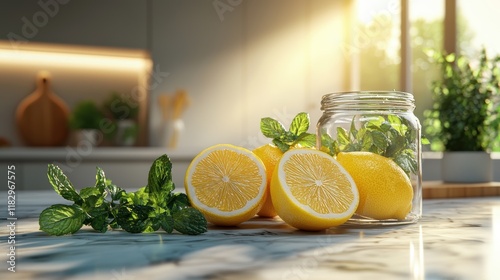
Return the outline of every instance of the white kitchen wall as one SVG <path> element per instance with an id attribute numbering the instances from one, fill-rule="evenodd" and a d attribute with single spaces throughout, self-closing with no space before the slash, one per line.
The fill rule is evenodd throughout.
<path id="1" fill-rule="evenodd" d="M 24 37 L 29 42 L 52 42 L 56 43 L 145 49 L 152 55 L 154 74 L 151 79 L 149 114 L 149 145 L 154 146 L 165 146 L 157 99 L 158 95 L 184 88 L 190 96 L 191 103 L 183 115 L 184 128 L 177 150 L 194 153 L 210 145 L 223 142 L 242 145 L 252 148 L 267 142 L 261 135 L 259 129 L 260 118 L 270 116 L 288 124 L 296 113 L 303 111 L 309 112 L 311 117 L 311 132 L 320 114 L 320 99 L 323 94 L 348 89 L 346 63 L 342 50 L 342 42 L 345 37 L 347 16 L 344 0 L 163 0 L 133 1 L 129 0 L 91 1 L 74 0 L 18 1 L 7 0 L 0 3 L 0 39 L 7 40 L 12 32 Z M 16 78 L 12 71 L 3 67 L 0 84 L 0 124 L 8 133 L 13 127 L 11 121 L 6 122 L 13 112 L 13 108 L 22 97 L 32 91 L 33 83 L 27 78 Z M 97 94 L 94 83 L 77 77 L 58 79 L 61 83 L 71 84 L 73 91 L 72 101 Z M 33 37 L 27 38 L 23 32 L 26 21 L 43 20 L 42 13 L 47 14 L 45 23 L 37 27 Z M 116 86 L 105 86 L 106 90 L 125 90 L 130 86 L 125 82 L 108 81 Z M 54 84 L 56 93 L 67 93 L 66 89 Z M 64 70 L 55 71 L 54 78 L 63 76 Z M 23 71 L 31 76 L 35 73 L 34 69 Z M 105 79 L 105 74 L 93 73 Z"/>
<path id="2" fill-rule="evenodd" d="M 8 40 L 12 38 L 21 38 L 28 42 L 37 42 L 92 46 L 102 46 L 141 49 L 148 48 L 148 34 L 147 5 L 149 1 L 123 0 L 110 0 L 106 1 L 94 0 L 5 0 L 0 2 L 0 38 Z"/>
<path id="3" fill-rule="evenodd" d="M 299 0 L 286 0 L 208 1 L 187 0 L 181 1 L 153 1 L 153 30 L 152 53 L 156 66 L 170 75 L 152 90 L 150 124 L 150 141 L 152 145 L 162 145 L 160 113 L 154 109 L 156 96 L 183 88 L 190 94 L 192 101 L 183 118 L 185 126 L 178 149 L 198 151 L 209 145 L 220 143 L 231 143 L 253 148 L 269 141 L 261 136 L 259 128 L 260 118 L 269 116 L 277 119 L 288 125 L 294 115 L 302 111 L 310 112 L 312 133 L 321 112 L 319 108 L 321 96 L 327 93 L 346 89 L 345 59 L 341 50 L 341 42 L 345 35 L 343 1 Z"/>

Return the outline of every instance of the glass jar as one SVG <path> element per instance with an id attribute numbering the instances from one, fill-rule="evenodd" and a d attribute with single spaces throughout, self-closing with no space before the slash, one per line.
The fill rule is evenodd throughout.
<path id="1" fill-rule="evenodd" d="M 356 212 L 348 222 L 352 224 L 365 224 L 386 225 L 415 223 L 421 216 L 422 208 L 421 141 L 421 128 L 418 118 L 412 113 L 415 107 L 413 95 L 405 92 L 389 91 L 359 91 L 357 92 L 341 92 L 324 95 L 321 101 L 321 107 L 323 114 L 317 124 L 317 148 L 329 153 L 336 158 L 352 177 L 358 188 L 360 199 Z"/>

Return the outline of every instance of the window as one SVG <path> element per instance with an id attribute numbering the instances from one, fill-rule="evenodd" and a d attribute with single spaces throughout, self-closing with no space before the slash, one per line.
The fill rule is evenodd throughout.
<path id="1" fill-rule="evenodd" d="M 500 54 L 500 36 L 498 36 L 498 30 L 500 23 L 498 11 L 500 11 L 500 2 L 497 0 L 484 0 L 479 2 L 467 0 L 458 0 L 457 5 L 457 43 L 459 51 L 467 55 L 475 56 L 481 48 L 485 47 L 490 55 Z"/>
<path id="2" fill-rule="evenodd" d="M 389 90 L 400 89 L 400 77 L 399 75 L 401 62 L 400 47 L 400 8 L 398 1 L 390 0 L 361 0 L 357 2 L 356 10 L 357 20 L 355 29 L 358 48 L 359 72 L 359 90 Z"/>
<path id="3" fill-rule="evenodd" d="M 439 70 L 434 65 L 426 53 L 428 49 L 439 51 L 444 49 L 445 42 L 454 42 L 458 51 L 470 55 L 476 55 L 482 47 L 486 47 L 490 54 L 500 54 L 500 36 L 497 35 L 500 18 L 497 13 L 500 9 L 500 2 L 496 0 L 486 0 L 481 2 L 466 0 L 391 0 L 357 0 L 355 5 L 356 25 L 354 30 L 357 34 L 354 37 L 360 47 L 355 60 L 359 63 L 356 68 L 360 70 L 355 73 L 360 76 L 352 80 L 359 80 L 358 90 L 397 90 L 410 91 L 415 95 L 416 103 L 415 115 L 423 122 L 423 112 L 432 106 L 431 85 L 432 81 L 439 78 Z M 456 35 L 444 31 L 445 24 L 453 24 L 452 19 L 456 17 Z M 408 33 L 409 43 L 406 50 L 401 48 L 402 35 Z M 401 20 L 408 21 L 408 30 L 402 30 Z M 403 3 L 407 3 L 407 13 L 403 13 L 401 8 Z M 406 62 L 401 56 L 409 52 L 410 59 Z M 411 82 L 407 87 L 402 82 L 408 78 Z M 456 2 L 456 9 L 446 9 L 445 4 L 452 8 Z"/>
<path id="4" fill-rule="evenodd" d="M 443 43 L 444 6 L 444 0 L 413 0 L 409 2 L 409 29 L 411 52 L 411 73 L 412 86 L 411 91 L 414 95 L 416 100 L 416 105 L 415 114 L 423 123 L 423 117 L 424 111 L 432 106 L 433 100 L 432 101 L 431 87 L 432 81 L 439 78 L 439 68 L 434 65 L 429 58 L 427 50 L 443 51 Z"/>

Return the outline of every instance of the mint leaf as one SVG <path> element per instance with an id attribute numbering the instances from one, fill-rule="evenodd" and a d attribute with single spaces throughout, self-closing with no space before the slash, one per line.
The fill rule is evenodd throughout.
<path id="1" fill-rule="evenodd" d="M 387 118 L 388 123 L 392 126 L 396 128 L 398 128 L 401 124 L 402 123 L 401 120 L 398 116 L 394 115 L 388 115 Z"/>
<path id="2" fill-rule="evenodd" d="M 302 132 L 297 138 L 295 141 L 296 144 L 301 146 L 304 147 L 314 147 L 316 144 L 316 135 L 305 132 Z"/>
<path id="3" fill-rule="evenodd" d="M 125 193 L 121 196 L 120 200 L 122 204 L 127 205 L 146 205 L 150 202 L 149 195 L 146 191 L 146 187 L 142 187 L 137 190 L 137 191 L 129 193 Z"/>
<path id="4" fill-rule="evenodd" d="M 81 206 L 86 213 L 92 212 L 91 211 L 95 208 L 99 207 L 104 203 L 105 199 L 105 194 L 101 193 L 101 192 L 98 188 L 94 187 L 86 187 L 88 188 L 83 188 L 80 192 L 80 197 L 82 198 L 83 202 Z"/>
<path id="5" fill-rule="evenodd" d="M 72 201 L 80 205 L 81 205 L 82 201 L 81 197 L 78 194 L 72 184 L 67 177 L 62 171 L 59 167 L 53 164 L 49 164 L 47 173 L 49 181 L 52 186 L 56 192 L 64 198 L 68 200 Z"/>
<path id="6" fill-rule="evenodd" d="M 339 144 L 339 146 L 343 146 L 347 145 L 350 141 L 348 134 L 348 133 L 345 129 L 341 127 L 337 127 L 337 140 Z"/>
<path id="7" fill-rule="evenodd" d="M 406 140 L 405 137 L 398 134 L 394 136 L 392 136 L 392 140 L 389 146 L 388 146 L 384 155 L 387 157 L 393 158 L 394 157 L 405 148 L 406 144 Z"/>
<path id="8" fill-rule="evenodd" d="M 102 198 L 102 202 L 104 199 L 105 194 L 98 189 L 99 188 L 93 187 L 87 187 L 80 190 L 80 197 L 84 200 L 92 196 Z"/>
<path id="9" fill-rule="evenodd" d="M 379 130 L 374 130 L 370 133 L 373 141 L 373 145 L 378 148 L 378 151 L 385 151 L 385 150 L 389 145 L 389 141 L 390 141 L 386 135 L 381 131 Z"/>
<path id="10" fill-rule="evenodd" d="M 172 169 L 172 163 L 167 155 L 163 155 L 155 160 L 152 165 L 149 171 L 148 178 L 148 184 L 146 188 L 146 192 L 150 193 L 151 197 L 161 206 L 165 205 L 168 195 L 175 189 L 172 179 L 171 171 Z"/>
<path id="11" fill-rule="evenodd" d="M 181 210 L 173 214 L 174 229 L 181 233 L 191 235 L 196 235 L 207 231 L 207 222 L 204 216 L 197 210 L 193 208 L 189 207 Z"/>
<path id="12" fill-rule="evenodd" d="M 409 149 L 405 149 L 404 151 L 396 155 L 393 159 L 405 172 L 408 176 L 412 173 L 416 173 L 418 169 L 418 164 L 416 159 L 414 156 L 413 150 Z"/>
<path id="13" fill-rule="evenodd" d="M 122 189 L 113 184 L 112 184 L 110 180 L 107 180 L 106 187 L 107 192 L 111 195 L 111 197 L 112 201 L 116 201 L 121 199 L 122 196 L 126 194 L 126 192 Z"/>
<path id="14" fill-rule="evenodd" d="M 355 122 L 355 118 L 353 118 L 351 122 L 351 124 L 349 132 L 351 134 L 354 139 L 358 138 L 358 130 L 356 128 Z"/>
<path id="15" fill-rule="evenodd" d="M 190 206 L 190 202 L 188 197 L 186 194 L 182 193 L 178 193 L 171 195 L 171 196 L 168 201 L 167 207 L 169 208 L 172 213 L 174 213 L 182 209 Z"/>
<path id="16" fill-rule="evenodd" d="M 287 145 L 292 146 L 297 138 L 297 136 L 291 132 L 289 131 L 285 131 L 285 132 L 279 139 L 284 143 L 289 144 Z"/>
<path id="17" fill-rule="evenodd" d="M 102 193 L 104 193 L 105 189 L 106 189 L 107 183 L 104 171 L 99 167 L 96 167 L 97 170 L 96 175 L 96 180 L 95 187 Z"/>
<path id="18" fill-rule="evenodd" d="M 132 205 L 128 206 L 121 206 L 118 211 L 116 221 L 120 227 L 128 232 L 133 233 L 138 233 L 145 232 L 153 223 L 149 218 L 149 213 L 154 210 L 153 207 L 148 206 L 144 205 Z"/>
<path id="19" fill-rule="evenodd" d="M 104 200 L 102 197 L 94 195 L 91 195 L 85 199 L 81 207 L 82 207 L 83 210 L 88 213 L 97 207 L 100 207 L 104 201 Z"/>
<path id="20" fill-rule="evenodd" d="M 174 222 L 173 218 L 169 213 L 165 212 L 159 216 L 160 224 L 161 224 L 161 228 L 167 232 L 168 233 L 172 233 L 174 229 Z"/>
<path id="21" fill-rule="evenodd" d="M 335 155 L 339 152 L 338 143 L 328 134 L 323 132 L 321 135 L 321 145 L 322 147 L 326 147 L 328 151 L 327 151 L 331 156 Z"/>
<path id="22" fill-rule="evenodd" d="M 90 216 L 90 222 L 86 224 L 90 224 L 94 230 L 98 231 L 102 233 L 106 232 L 108 228 L 109 223 L 112 222 L 112 211 L 111 204 L 106 201 L 101 204 L 100 205 L 90 209 L 91 210 L 86 213 Z"/>
<path id="23" fill-rule="evenodd" d="M 260 128 L 263 135 L 269 138 L 279 138 L 283 135 L 284 135 L 286 131 L 283 125 L 279 122 L 271 118 L 267 117 L 266 118 L 262 118 L 260 124 Z"/>
<path id="24" fill-rule="evenodd" d="M 369 117 L 367 122 L 365 125 L 365 127 L 372 129 L 379 129 L 381 126 L 385 121 L 384 117 L 380 116 L 371 116 L 373 117 Z"/>
<path id="25" fill-rule="evenodd" d="M 83 210 L 79 207 L 75 205 L 70 206 L 66 205 L 59 204 L 55 204 L 47 208 L 41 212 L 39 220 L 40 230 L 41 230 L 51 235 L 62 235 L 71 234 L 77 232 L 83 225 L 86 216 Z"/>
<path id="26" fill-rule="evenodd" d="M 374 146 L 374 142 L 373 137 L 371 133 L 365 134 L 367 133 L 364 133 L 362 138 L 361 139 L 361 149 L 358 150 L 365 151 L 371 151 L 373 146 Z M 356 151 L 356 150 L 357 149 L 353 150 Z"/>
<path id="27" fill-rule="evenodd" d="M 396 131 L 396 129 L 394 128 L 392 124 L 386 121 L 384 121 L 380 126 L 380 131 L 384 132 L 385 133 L 386 133 L 392 130 Z"/>
<path id="28" fill-rule="evenodd" d="M 309 116 L 307 113 L 302 112 L 302 113 L 297 114 L 292 121 L 291 125 L 289 130 L 293 135 L 298 136 L 307 131 L 309 128 L 310 123 Z"/>
<path id="29" fill-rule="evenodd" d="M 272 143 L 276 146 L 283 152 L 285 152 L 289 150 L 290 147 L 291 146 L 278 139 L 274 139 L 273 138 Z"/>
<path id="30" fill-rule="evenodd" d="M 334 139 L 325 132 L 322 132 L 322 147 L 327 147 L 331 155 L 335 155 L 339 152 L 366 151 L 378 154 L 393 159 L 405 172 L 409 176 L 417 171 L 416 146 L 415 140 L 417 136 L 415 130 L 411 129 L 411 125 L 407 120 L 396 115 L 376 116 L 369 115 L 360 117 L 357 122 L 354 116 L 351 122 L 349 131 L 340 126 L 336 128 L 336 138 Z"/>
<path id="31" fill-rule="evenodd" d="M 107 213 L 103 213 L 103 214 L 96 216 L 92 218 L 90 224 L 93 229 L 99 232 L 103 233 L 107 232 L 108 227 L 109 223 L 108 221 L 108 217 Z"/>

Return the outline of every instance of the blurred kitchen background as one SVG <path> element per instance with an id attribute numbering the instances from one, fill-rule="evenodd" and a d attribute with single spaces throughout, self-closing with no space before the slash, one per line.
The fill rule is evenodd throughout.
<path id="1" fill-rule="evenodd" d="M 296 113 L 304 111 L 310 113 L 312 133 L 321 114 L 320 101 L 322 95 L 336 91 L 359 90 L 400 90 L 412 92 L 416 98 L 416 115 L 422 119 L 424 110 L 431 106 L 430 82 L 439 74 L 425 54 L 426 49 L 457 51 L 472 54 L 483 46 L 493 53 L 500 53 L 500 40 L 497 35 L 499 3 L 493 0 L 477 1 L 463 0 L 167 0 L 134 1 L 130 0 L 50 0 L 28 1 L 7 0 L 0 3 L 0 137 L 0 161 L 2 165 L 15 164 L 23 175 L 18 188 L 46 189 L 44 173 L 48 162 L 57 162 L 81 184 L 92 184 L 96 164 L 109 171 L 107 176 L 126 187 L 141 186 L 152 160 L 163 153 L 169 154 L 174 162 L 176 184 L 182 186 L 183 171 L 193 156 L 204 148 L 217 143 L 229 143 L 254 148 L 268 142 L 260 133 L 259 122 L 261 117 L 273 117 L 287 125 Z M 16 115 L 19 104 L 36 90 L 36 79 L 40 71 L 49 71 L 51 89 L 67 106 L 71 117 L 82 101 L 92 101 L 103 112 L 103 118 L 113 123 L 112 133 L 102 135 L 95 140 L 74 141 L 76 127 L 71 129 L 66 143 L 52 147 L 33 147 L 20 135 Z M 134 136 L 133 140 L 117 140 L 117 119 L 131 117 L 136 127 L 128 133 Z M 440 172 L 430 152 L 425 158 L 424 179 L 435 180 Z M 127 103 L 109 103 L 116 97 Z M 123 116 L 113 116 L 113 111 Z"/>

